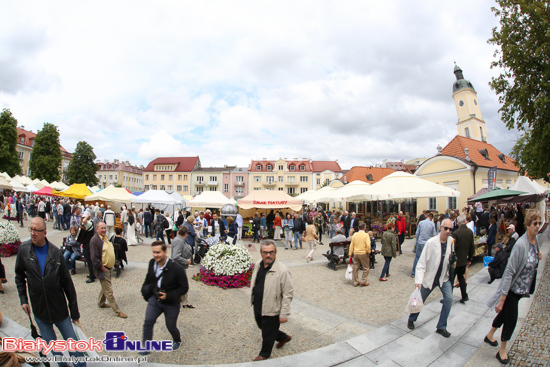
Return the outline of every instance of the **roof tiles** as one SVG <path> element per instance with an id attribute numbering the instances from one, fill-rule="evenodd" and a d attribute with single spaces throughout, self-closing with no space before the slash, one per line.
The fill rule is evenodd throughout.
<path id="1" fill-rule="evenodd" d="M 498 169 L 502 169 L 519 172 L 519 168 L 514 163 L 516 162 L 510 157 L 505 155 L 489 143 L 484 142 L 457 135 L 442 149 L 442 155 L 453 156 L 465 159 L 466 155 L 464 151 L 465 147 L 469 149 L 468 155 L 471 161 L 482 167 L 492 167 L 496 166 Z M 483 154 L 486 149 L 488 159 L 485 158 Z M 501 154 L 504 158 L 504 162 L 497 156 Z"/>

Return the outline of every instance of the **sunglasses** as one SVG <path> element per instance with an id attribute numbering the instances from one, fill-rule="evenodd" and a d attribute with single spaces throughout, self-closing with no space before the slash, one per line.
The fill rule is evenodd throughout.
<path id="1" fill-rule="evenodd" d="M 540 222 L 533 222 L 532 225 L 537 226 L 537 227 L 543 224 L 541 223 L 543 222 L 538 221 Z"/>
<path id="2" fill-rule="evenodd" d="M 452 231 L 453 228 L 451 227 L 444 227 L 446 226 L 442 227 L 444 230 L 448 231 Z"/>
<path id="3" fill-rule="evenodd" d="M 267 255 L 273 255 L 277 252 L 275 251 L 269 251 L 271 252 L 262 251 L 262 254 Z"/>

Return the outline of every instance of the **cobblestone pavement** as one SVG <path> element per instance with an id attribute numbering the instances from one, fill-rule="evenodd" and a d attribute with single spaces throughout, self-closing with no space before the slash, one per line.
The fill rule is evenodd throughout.
<path id="1" fill-rule="evenodd" d="M 278 258 L 288 266 L 291 272 L 295 290 L 295 297 L 292 303 L 292 317 L 281 328 L 294 338 L 282 349 L 273 349 L 273 358 L 299 353 L 335 343 L 362 334 L 406 315 L 405 306 L 414 287 L 414 281 L 410 276 L 414 255 L 411 251 L 414 239 L 405 241 L 402 255 L 391 261 L 389 282 L 379 282 L 383 258 L 377 255 L 376 269 L 370 271 L 368 287 L 354 287 L 344 279 L 345 265 L 340 265 L 337 271 L 329 270 L 326 266 L 327 261 L 321 254 L 329 250 L 328 245 L 317 247 L 313 262 L 307 263 L 304 258 L 309 250 L 284 250 L 283 242 L 278 242 Z M 261 343 L 261 334 L 255 323 L 249 301 L 249 288 L 225 290 L 190 280 L 189 300 L 197 309 L 183 309 L 177 322 L 183 338 L 182 348 L 172 353 L 151 353 L 148 362 L 186 364 L 214 364 L 244 362 L 252 360 L 258 354 Z M 128 319 L 117 318 L 110 309 L 98 309 L 97 302 L 100 287 L 98 282 L 85 284 L 87 270 L 80 261 L 77 265 L 77 273 L 73 278 L 77 291 L 82 325 L 87 336 L 102 339 L 107 330 L 123 330 L 131 341 L 141 339 L 146 303 L 141 297 L 140 290 L 151 254 L 150 245 L 131 246 L 128 253 L 129 263 L 120 278 L 113 280 L 114 295 L 122 311 L 128 314 Z M 20 307 L 14 280 L 15 257 L 1 259 L 5 265 L 9 282 L 4 285 L 5 294 L 0 296 L 0 308 L 6 316 L 25 326 L 29 323 Z M 67 232 L 53 230 L 50 221 L 48 227 L 48 240 L 59 246 Z M 162 315 L 155 328 L 154 339 L 170 339 Z M 257 243 L 249 247 L 250 241 L 244 241 L 256 261 L 260 259 Z M 483 267 L 482 262 L 478 261 L 471 266 L 469 276 L 473 275 Z M 435 290 L 427 302 L 441 299 L 441 293 Z M 18 228 L 23 238 L 29 238 L 28 228 Z M 188 271 L 189 276 L 199 271 L 196 266 Z"/>
<path id="2" fill-rule="evenodd" d="M 510 361 L 512 366 L 550 366 L 550 267 L 550 254 L 547 258 L 543 276 L 539 284 L 529 312 L 523 325 L 509 352 Z"/>

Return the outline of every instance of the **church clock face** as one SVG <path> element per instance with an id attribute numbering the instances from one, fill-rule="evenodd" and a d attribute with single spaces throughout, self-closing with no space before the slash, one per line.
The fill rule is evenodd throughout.
<path id="1" fill-rule="evenodd" d="M 462 106 L 460 107 L 464 106 L 464 104 L 463 100 L 460 100 L 459 102 L 459 106 Z"/>
<path id="2" fill-rule="evenodd" d="M 477 105 L 478 103 L 476 102 L 478 101 L 474 99 L 474 104 Z"/>

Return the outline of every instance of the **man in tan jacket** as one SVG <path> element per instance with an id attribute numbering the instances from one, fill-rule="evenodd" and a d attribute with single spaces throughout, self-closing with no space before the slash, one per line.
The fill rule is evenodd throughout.
<path id="1" fill-rule="evenodd" d="M 369 274 L 370 264 L 369 266 L 370 242 L 370 236 L 365 232 L 366 226 L 365 222 L 360 222 L 358 227 L 359 231 L 353 234 L 352 240 L 349 249 L 349 253 L 350 259 L 353 258 L 353 283 L 355 287 L 359 285 L 364 286 L 368 286 L 367 279 Z M 358 274 L 360 264 L 363 268 L 363 274 L 360 282 L 359 283 Z"/>
<path id="2" fill-rule="evenodd" d="M 262 260 L 255 267 L 251 283 L 251 303 L 254 308 L 255 319 L 258 326 L 262 331 L 262 348 L 259 354 L 253 361 L 265 360 L 270 357 L 274 342 L 277 341 L 276 348 L 280 348 L 292 339 L 291 336 L 279 330 L 280 324 L 288 321 L 288 317 L 290 313 L 290 306 L 293 296 L 293 287 L 289 271 L 286 266 L 276 259 L 277 252 L 274 240 L 263 240 L 260 249 Z"/>
<path id="3" fill-rule="evenodd" d="M 105 223 L 99 222 L 97 228 L 97 232 L 90 242 L 91 260 L 95 277 L 100 280 L 101 288 L 98 300 L 98 306 L 101 308 L 112 308 L 117 316 L 123 318 L 127 318 L 127 315 L 121 311 L 116 302 L 113 294 L 111 281 L 113 268 L 116 260 L 113 246 L 106 236 L 106 227 Z M 109 304 L 104 303 L 108 300 Z"/>

